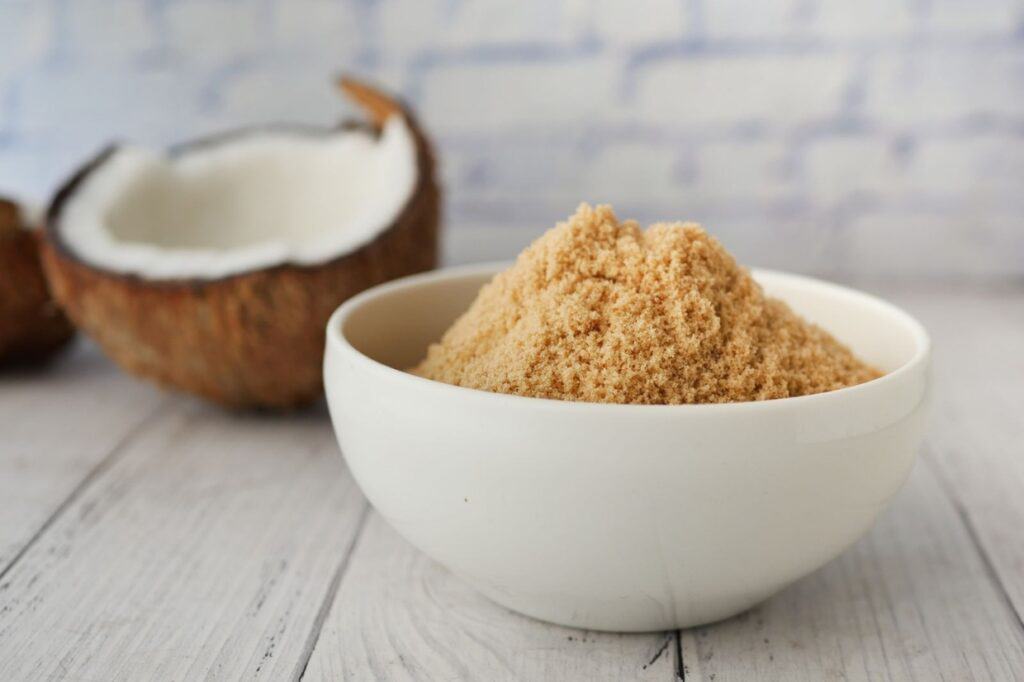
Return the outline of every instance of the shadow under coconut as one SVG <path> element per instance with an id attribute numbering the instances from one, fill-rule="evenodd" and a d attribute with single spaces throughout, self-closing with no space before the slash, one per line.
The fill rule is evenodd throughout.
<path id="1" fill-rule="evenodd" d="M 15 360 L 0 362 L 0 382 L 36 381 L 42 377 L 58 375 L 74 380 L 94 376 L 109 370 L 109 363 L 95 347 L 92 343 L 78 336 L 68 341 L 66 345 L 56 352 L 41 353 L 27 358 L 20 357 Z"/>

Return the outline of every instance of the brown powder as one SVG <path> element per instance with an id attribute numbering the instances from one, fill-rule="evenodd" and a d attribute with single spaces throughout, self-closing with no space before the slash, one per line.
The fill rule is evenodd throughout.
<path id="1" fill-rule="evenodd" d="M 455 385 L 517 395 L 589 402 L 652 404 L 711 403 L 774 399 L 818 393 L 861 383 L 881 375 L 826 332 L 800 318 L 783 302 L 768 297 L 719 242 L 694 223 L 655 224 L 645 232 L 633 221 L 619 222 L 610 207 L 582 205 L 570 219 L 544 234 L 519 256 L 515 264 L 483 287 L 474 303 L 429 350 L 426 359 L 412 371 L 422 376 Z"/>

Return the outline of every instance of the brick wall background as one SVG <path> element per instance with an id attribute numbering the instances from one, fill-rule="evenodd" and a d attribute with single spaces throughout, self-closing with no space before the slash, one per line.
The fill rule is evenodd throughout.
<path id="1" fill-rule="evenodd" d="M 0 0 L 0 191 L 41 201 L 75 164 L 113 138 L 162 144 L 241 125 L 270 121 L 333 122 L 343 110 L 328 77 L 342 67 L 369 76 L 407 95 L 440 143 L 447 194 L 450 260 L 472 260 L 508 256 L 584 200 L 613 202 L 623 217 L 699 219 L 746 262 L 841 277 L 1003 278 L 1024 276 L 1024 7 L 1020 0 L 617 0 L 331 0 Z"/>

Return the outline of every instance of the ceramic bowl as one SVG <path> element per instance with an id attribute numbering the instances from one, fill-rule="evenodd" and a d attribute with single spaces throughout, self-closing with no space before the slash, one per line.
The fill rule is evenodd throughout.
<path id="1" fill-rule="evenodd" d="M 650 631 L 699 625 L 740 613 L 832 559 L 863 534 L 905 481 L 921 441 L 929 384 L 929 340 L 922 326 L 898 308 L 870 295 L 809 278 L 768 271 L 753 271 L 765 290 L 826 329 L 887 374 L 866 384 L 818 395 L 760 402 L 673 406 L 608 405 L 525 398 L 451 386 L 406 373 L 471 301 L 500 265 L 451 268 L 403 279 L 363 292 L 340 307 L 330 320 L 324 372 L 331 415 L 348 467 L 374 508 L 407 540 L 498 603 L 529 616 L 569 626 L 612 631 Z"/>

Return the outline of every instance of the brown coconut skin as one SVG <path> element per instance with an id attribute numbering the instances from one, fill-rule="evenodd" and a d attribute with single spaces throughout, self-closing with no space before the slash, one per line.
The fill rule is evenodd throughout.
<path id="1" fill-rule="evenodd" d="M 17 204 L 0 198 L 0 368 L 40 364 L 51 358 L 72 339 L 74 330 L 51 296 L 42 271 L 37 237 L 22 222 Z"/>
<path id="2" fill-rule="evenodd" d="M 440 205 L 431 147 L 408 109 L 385 95 L 356 83 L 379 102 L 389 102 L 390 109 L 378 110 L 347 90 L 369 113 L 377 132 L 390 112 L 404 114 L 417 143 L 418 181 L 413 193 L 392 225 L 363 247 L 322 264 L 310 266 L 288 264 L 210 280 L 148 280 L 102 270 L 78 259 L 60 238 L 61 209 L 74 190 L 105 157 L 105 153 L 87 165 L 58 192 L 48 212 L 43 262 L 55 295 L 79 328 L 94 338 L 109 357 L 130 372 L 233 408 L 290 409 L 314 401 L 322 393 L 322 363 L 327 319 L 342 302 L 366 288 L 388 280 L 434 268 L 437 262 Z"/>

